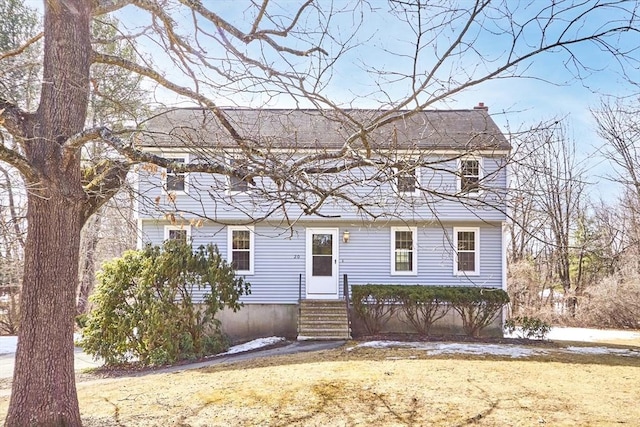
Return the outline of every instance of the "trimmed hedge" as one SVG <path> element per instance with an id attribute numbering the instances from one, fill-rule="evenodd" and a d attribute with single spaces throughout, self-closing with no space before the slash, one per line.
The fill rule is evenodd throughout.
<path id="1" fill-rule="evenodd" d="M 464 332 L 469 336 L 477 337 L 483 329 L 493 322 L 504 305 L 509 302 L 509 297 L 503 289 L 456 286 L 391 285 L 368 284 L 351 286 L 352 301 L 356 315 L 362 320 L 369 334 L 378 334 L 394 313 L 400 310 L 404 312 L 408 324 L 421 334 L 428 335 L 434 322 L 443 317 L 452 309 L 458 313 L 462 320 Z"/>

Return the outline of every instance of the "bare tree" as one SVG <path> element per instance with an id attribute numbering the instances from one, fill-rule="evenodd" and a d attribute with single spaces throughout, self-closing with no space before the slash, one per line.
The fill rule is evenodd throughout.
<path id="1" fill-rule="evenodd" d="M 547 284 L 552 288 L 554 282 L 558 282 L 562 287 L 567 298 L 578 289 L 579 280 L 572 276 L 572 259 L 576 250 L 578 251 L 578 276 L 580 276 L 582 261 L 586 249 L 583 245 L 591 241 L 583 239 L 581 243 L 576 242 L 577 233 L 582 232 L 584 237 L 584 228 L 579 227 L 586 211 L 585 192 L 585 170 L 576 157 L 575 144 L 568 139 L 566 128 L 563 123 L 556 121 L 555 124 L 538 126 L 536 131 L 527 135 L 522 143 L 524 147 L 529 147 L 517 162 L 515 169 L 515 185 L 512 190 L 512 197 L 515 201 L 514 220 L 512 235 L 516 244 L 513 258 L 523 259 L 523 255 L 528 254 L 540 268 L 546 272 L 542 276 L 548 279 Z"/>
<path id="2" fill-rule="evenodd" d="M 481 0 L 452 7 L 449 2 L 391 1 L 389 10 L 371 9 L 365 1 L 340 7 L 326 2 L 303 1 L 296 7 L 265 0 L 224 16 L 201 2 L 185 0 L 151 2 L 143 0 L 45 1 L 43 75 L 38 107 L 26 110 L 0 92 L 0 123 L 15 139 L 18 147 L 0 146 L 0 159 L 19 170 L 28 186 L 28 220 L 20 329 L 12 393 L 6 425 L 81 425 L 73 372 L 73 328 L 81 230 L 88 218 L 117 193 L 132 165 L 145 163 L 171 169 L 175 173 L 199 172 L 226 175 L 248 183 L 261 172 L 275 179 L 290 170 L 288 184 L 279 188 L 289 202 L 314 215 L 327 200 L 326 177 L 369 165 L 379 171 L 369 181 L 378 183 L 395 179 L 398 169 L 411 172 L 418 164 L 404 165 L 388 158 L 374 159 L 368 137 L 372 132 L 409 118 L 420 111 L 490 79 L 527 75 L 532 61 L 543 54 L 557 55 L 579 74 L 587 70 L 573 46 L 592 43 L 624 63 L 631 57 L 617 47 L 620 40 L 638 31 L 637 3 L 620 1 L 532 3 L 525 5 Z M 156 86 L 205 107 L 254 170 L 213 161 L 184 164 L 136 148 L 133 130 L 85 127 L 90 95 L 90 67 L 97 64 L 138 73 Z M 333 151 L 306 155 L 302 161 L 282 157 L 248 139 L 250 131 L 232 123 L 216 101 L 262 102 L 285 98 L 299 105 L 328 108 L 349 132 Z M 368 20 L 382 16 L 402 24 L 402 40 L 382 51 L 391 54 L 387 70 L 371 66 L 371 84 L 348 100 L 330 100 L 333 73 L 342 59 L 351 60 L 373 35 L 367 28 Z M 134 61 L 97 50 L 91 35 L 91 19 L 126 7 L 136 11 L 149 25 L 121 33 L 124 39 L 142 39 L 158 47 L 152 59 L 142 54 Z M 82 146 L 97 142 L 118 153 L 83 171 Z M 366 98 L 385 108 L 359 117 L 337 107 Z M 17 48 L 0 54 L 0 62 L 16 56 L 23 50 Z M 373 57 L 370 51 L 360 53 L 360 58 Z M 333 187 L 331 195 L 342 197 Z M 496 53 L 495 45 L 505 48 Z"/>
<path id="3" fill-rule="evenodd" d="M 624 219 L 625 229 L 619 231 L 622 235 L 626 245 L 625 252 L 636 254 L 635 269 L 640 272 L 640 262 L 637 256 L 640 255 L 640 133 L 639 104 L 637 100 L 609 99 L 603 101 L 598 109 L 592 110 L 592 114 L 596 122 L 599 135 L 606 141 L 602 154 L 611 162 L 615 175 L 608 178 L 625 188 L 619 204 L 624 207 Z"/>

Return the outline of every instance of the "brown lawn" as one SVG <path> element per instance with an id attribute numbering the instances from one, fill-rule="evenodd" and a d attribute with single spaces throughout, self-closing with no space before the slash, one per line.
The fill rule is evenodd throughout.
<path id="1" fill-rule="evenodd" d="M 566 355 L 557 354 L 529 359 L 510 359 L 491 357 L 429 357 L 417 350 L 399 349 L 339 349 L 330 351 L 285 356 L 173 373 L 83 381 L 78 384 L 81 408 L 86 426 L 322 426 L 418 426 L 422 425 L 451 426 L 471 425 L 492 426 L 577 426 L 638 425 L 640 418 L 640 357 Z M 0 418 L 6 413 L 9 397 L 0 397 Z"/>

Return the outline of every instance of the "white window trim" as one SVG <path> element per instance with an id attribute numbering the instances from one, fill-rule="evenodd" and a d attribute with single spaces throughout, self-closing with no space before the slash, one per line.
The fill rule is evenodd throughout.
<path id="1" fill-rule="evenodd" d="M 484 177 L 484 165 L 483 158 L 478 156 L 473 156 L 464 156 L 457 159 L 456 166 L 456 180 L 457 192 L 468 197 L 473 197 L 480 196 L 483 192 L 481 183 Z M 479 174 L 478 179 L 480 184 L 478 190 L 473 192 L 468 192 L 462 193 L 462 178 L 461 174 L 462 166 L 462 161 L 474 160 L 479 162 Z"/>
<path id="2" fill-rule="evenodd" d="M 187 242 L 188 243 L 192 242 L 191 241 L 191 226 L 189 225 L 165 225 L 164 228 L 164 241 L 169 240 L 170 232 L 172 230 L 186 230 Z"/>
<path id="3" fill-rule="evenodd" d="M 235 191 L 231 190 L 231 176 L 227 175 L 226 178 L 226 187 L 225 194 L 228 195 L 243 195 L 251 193 L 252 189 L 251 184 L 247 183 L 247 190 L 243 191 Z M 230 156 L 228 157 L 227 158 L 227 165 L 232 166 L 232 161 L 238 159 L 234 156 Z M 248 168 L 251 169 L 251 167 Z"/>
<path id="4" fill-rule="evenodd" d="M 255 247 L 255 237 L 254 226 L 227 226 L 228 233 L 227 252 L 227 261 L 230 266 L 232 262 L 233 240 L 233 231 L 250 231 L 250 245 L 249 254 L 250 270 L 235 270 L 235 274 L 240 275 L 253 275 L 255 267 L 254 261 Z"/>
<path id="5" fill-rule="evenodd" d="M 163 189 L 166 194 L 174 194 L 181 195 L 188 194 L 189 190 L 189 173 L 184 173 L 184 190 L 180 191 L 172 190 L 167 189 L 167 179 L 168 173 L 165 167 L 163 173 L 162 185 Z M 175 154 L 171 153 L 170 155 L 166 156 L 166 159 L 170 161 L 174 159 L 184 159 L 184 163 L 185 165 L 189 163 L 189 154 Z"/>
<path id="6" fill-rule="evenodd" d="M 417 254 L 418 250 L 418 242 L 417 227 L 395 226 L 391 227 L 390 246 L 390 274 L 393 276 L 417 276 L 418 274 Z M 396 237 L 395 235 L 396 231 L 411 231 L 413 236 L 412 265 L 414 270 L 410 271 L 395 271 L 395 250 Z"/>
<path id="7" fill-rule="evenodd" d="M 453 272 L 454 276 L 480 276 L 480 227 L 453 227 Z M 475 236 L 474 243 L 475 243 L 474 254 L 475 271 L 458 271 L 458 232 L 474 232 Z"/>
<path id="8" fill-rule="evenodd" d="M 416 165 L 414 169 L 415 182 L 415 186 L 413 191 L 400 191 L 398 187 L 398 180 L 403 171 L 397 168 L 393 168 L 394 175 L 393 184 L 393 189 L 395 193 L 399 195 L 410 196 L 416 196 L 420 194 L 421 178 L 421 170 L 420 166 Z M 406 163 L 412 163 L 411 161 Z"/>

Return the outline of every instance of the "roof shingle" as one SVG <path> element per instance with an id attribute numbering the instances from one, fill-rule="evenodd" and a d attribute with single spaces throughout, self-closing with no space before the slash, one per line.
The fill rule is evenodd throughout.
<path id="1" fill-rule="evenodd" d="M 356 123 L 367 125 L 384 111 L 359 109 L 344 110 L 343 114 L 332 111 L 297 109 L 256 109 L 224 108 L 224 113 L 241 136 L 251 144 L 262 147 L 297 149 L 339 149 L 359 130 Z M 425 110 L 370 130 L 367 134 L 367 141 L 372 149 L 491 150 L 510 150 L 510 145 L 486 110 L 480 109 L 465 110 Z M 194 146 L 227 148 L 237 146 L 228 131 L 224 129 L 210 111 L 196 108 L 170 110 L 159 114 L 147 122 L 147 130 L 139 145 L 144 147 L 177 148 Z M 362 141 L 358 137 L 352 141 L 352 148 L 362 147 Z M 394 114 L 398 116 L 408 112 L 401 111 Z"/>

